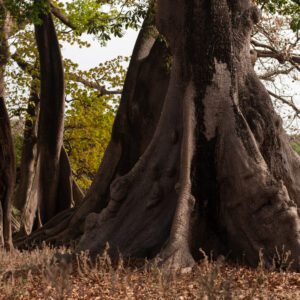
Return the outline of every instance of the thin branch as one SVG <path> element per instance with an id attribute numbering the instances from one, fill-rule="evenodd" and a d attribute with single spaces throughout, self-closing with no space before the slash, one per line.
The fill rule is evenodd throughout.
<path id="1" fill-rule="evenodd" d="M 37 77 L 34 74 L 34 70 L 35 70 L 34 66 L 33 66 L 27 62 L 23 59 L 22 58 L 16 51 L 15 53 L 11 55 L 11 58 L 15 61 L 22 71 L 23 71 L 33 77 Z"/>
<path id="2" fill-rule="evenodd" d="M 278 51 L 275 48 L 267 44 L 262 43 L 253 39 L 251 39 L 251 44 L 257 47 L 265 48 L 270 50 L 271 51 L 276 53 Z"/>
<path id="3" fill-rule="evenodd" d="M 271 70 L 259 76 L 260 79 L 265 80 L 270 80 L 275 76 L 282 74 L 283 75 L 287 75 L 296 68 L 294 66 L 287 69 L 283 70 L 278 69 L 272 70 Z"/>
<path id="4" fill-rule="evenodd" d="M 100 92 L 100 96 L 109 95 L 118 95 L 122 93 L 122 91 L 120 90 L 112 91 L 108 90 L 103 86 L 96 82 L 93 82 L 83 78 L 78 75 L 74 73 L 68 73 L 66 77 L 67 80 L 70 80 L 75 82 L 80 83 L 87 87 L 94 89 Z M 36 68 L 29 63 L 24 60 L 16 51 L 11 57 L 17 64 L 22 70 L 34 78 L 39 78 L 36 74 Z"/>
<path id="5" fill-rule="evenodd" d="M 100 92 L 100 96 L 107 95 L 114 95 L 121 94 L 122 92 L 122 90 L 111 91 L 107 90 L 104 86 L 100 85 L 99 83 L 87 80 L 74 73 L 68 73 L 67 75 L 67 79 L 78 83 L 81 83 L 87 87 L 94 89 Z"/>
<path id="6" fill-rule="evenodd" d="M 294 110 L 296 115 L 299 117 L 300 117 L 300 109 L 292 102 L 287 100 L 280 96 L 279 96 L 276 94 L 268 90 L 268 93 L 275 98 L 279 100 L 283 103 L 289 106 Z"/>
<path id="7" fill-rule="evenodd" d="M 258 57 L 274 58 L 275 59 L 279 61 L 279 63 L 284 63 L 285 61 L 289 61 L 293 62 L 297 64 L 300 64 L 300 55 L 298 55 L 290 53 L 283 53 L 277 50 L 273 47 L 271 45 L 265 44 L 255 40 L 256 39 L 251 39 L 251 43 L 253 46 L 269 50 L 265 50 L 255 49 L 257 53 Z"/>

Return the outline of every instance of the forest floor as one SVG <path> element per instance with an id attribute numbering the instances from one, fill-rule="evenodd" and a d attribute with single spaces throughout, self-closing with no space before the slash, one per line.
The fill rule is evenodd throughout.
<path id="1" fill-rule="evenodd" d="M 94 266 L 90 266 L 87 259 L 84 255 L 71 264 L 62 259 L 57 262 L 51 258 L 57 250 L 48 248 L 26 252 L 15 251 L 10 253 L 0 250 L 0 299 L 109 299 L 193 299 L 291 299 L 295 300 L 300 299 L 300 274 L 291 272 L 266 270 L 262 264 L 256 269 L 229 264 L 220 260 L 215 262 L 210 262 L 206 259 L 193 268 L 190 272 L 185 272 L 166 274 L 154 263 L 146 263 L 134 266 L 125 266 L 122 262 L 113 267 L 107 256 L 102 256 Z"/>

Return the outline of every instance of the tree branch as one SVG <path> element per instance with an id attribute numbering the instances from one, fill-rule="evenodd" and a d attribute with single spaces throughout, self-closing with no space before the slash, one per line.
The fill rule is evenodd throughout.
<path id="1" fill-rule="evenodd" d="M 271 46 L 266 44 L 261 43 L 253 39 L 251 40 L 251 44 L 255 46 L 256 47 L 267 49 L 269 50 L 263 50 L 255 49 L 256 52 L 258 57 L 273 58 L 277 60 L 281 64 L 287 61 L 293 62 L 297 64 L 300 64 L 300 55 L 292 54 L 293 53 L 288 54 L 282 53 Z"/>
<path id="2" fill-rule="evenodd" d="M 81 77 L 78 75 L 74 73 L 70 73 L 66 74 L 66 79 L 69 80 L 79 83 L 83 84 L 85 86 L 96 90 L 100 92 L 100 96 L 109 95 L 117 95 L 122 93 L 122 91 L 120 90 L 112 91 L 108 90 L 103 86 L 102 86 L 96 82 L 90 81 Z M 35 78 L 39 77 L 35 74 L 35 68 L 31 64 L 27 62 L 16 52 L 10 57 L 17 63 L 17 64 L 22 70 L 34 78 Z"/>
<path id="3" fill-rule="evenodd" d="M 283 75 L 287 75 L 296 68 L 294 66 L 287 69 L 283 70 L 278 69 L 272 70 L 271 70 L 259 76 L 260 79 L 265 80 L 270 80 L 275 76 L 282 74 Z"/>
<path id="4" fill-rule="evenodd" d="M 262 43 L 253 39 L 251 39 L 251 44 L 257 47 L 265 48 L 268 49 L 273 52 L 277 52 L 275 48 L 267 44 Z"/>
<path id="5" fill-rule="evenodd" d="M 289 55 L 285 55 L 282 53 L 269 51 L 265 50 L 261 50 L 255 49 L 257 53 L 257 56 L 263 58 L 273 58 L 277 60 L 278 60 L 278 62 L 282 64 L 287 61 L 293 62 L 297 64 L 300 64 L 300 56 L 291 54 Z"/>
<path id="6" fill-rule="evenodd" d="M 74 30 L 78 29 L 77 28 L 77 26 L 73 24 L 72 23 L 64 13 L 51 1 L 50 1 L 51 11 L 55 17 L 59 19 L 62 23 Z"/>
<path id="7" fill-rule="evenodd" d="M 78 83 L 81 83 L 87 87 L 94 89 L 99 91 L 101 96 L 105 95 L 109 95 L 120 94 L 123 92 L 121 90 L 113 91 L 107 91 L 105 87 L 100 85 L 96 82 L 90 81 L 85 79 L 74 73 L 71 73 L 67 74 L 67 79 Z"/>
<path id="8" fill-rule="evenodd" d="M 280 96 L 279 96 L 276 94 L 268 90 L 268 93 L 275 98 L 279 100 L 283 103 L 291 107 L 295 112 L 298 117 L 300 117 L 300 109 L 292 102 L 287 100 Z"/>
<path id="9" fill-rule="evenodd" d="M 20 68 L 22 70 L 26 73 L 33 77 L 35 77 L 34 74 L 34 66 L 33 66 L 27 62 L 23 59 L 22 58 L 16 51 L 15 53 L 11 55 L 11 57 L 17 64 Z"/>

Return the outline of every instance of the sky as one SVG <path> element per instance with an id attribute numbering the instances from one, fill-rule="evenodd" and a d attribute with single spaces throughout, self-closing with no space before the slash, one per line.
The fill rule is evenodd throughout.
<path id="1" fill-rule="evenodd" d="M 131 29 L 128 29 L 122 38 L 112 37 L 105 47 L 101 46 L 99 42 L 92 38 L 91 35 L 84 34 L 82 37 L 90 43 L 92 47 L 86 48 L 80 48 L 77 46 L 68 45 L 66 42 L 63 46 L 62 53 L 64 58 L 68 58 L 75 62 L 79 64 L 80 69 L 87 70 L 98 65 L 99 63 L 107 61 L 115 58 L 118 56 L 131 56 L 132 52 L 138 33 L 138 32 Z M 71 2 L 73 0 L 61 0 L 62 4 L 63 3 Z"/>
<path id="2" fill-rule="evenodd" d="M 64 58 L 68 58 L 75 62 L 79 64 L 81 70 L 87 70 L 98 65 L 99 63 L 107 61 L 115 58 L 120 55 L 125 56 L 131 56 L 138 33 L 139 32 L 129 29 L 122 38 L 113 38 L 109 41 L 105 47 L 101 46 L 99 42 L 86 35 L 84 37 L 92 46 L 88 48 L 79 48 L 78 46 L 65 44 L 63 45 L 62 54 Z"/>

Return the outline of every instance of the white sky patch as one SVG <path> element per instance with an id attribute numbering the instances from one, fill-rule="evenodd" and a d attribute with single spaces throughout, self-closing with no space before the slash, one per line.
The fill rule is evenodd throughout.
<path id="1" fill-rule="evenodd" d="M 129 29 L 122 38 L 118 38 L 114 37 L 109 41 L 105 47 L 101 46 L 99 42 L 95 39 L 88 35 L 83 35 L 84 39 L 90 43 L 92 47 L 86 48 L 81 48 L 76 45 L 71 45 L 64 43 L 62 50 L 62 54 L 64 58 L 70 59 L 79 65 L 81 70 L 87 70 L 91 68 L 95 67 L 104 62 L 115 58 L 118 56 L 131 56 L 138 33 L 139 32 Z"/>

